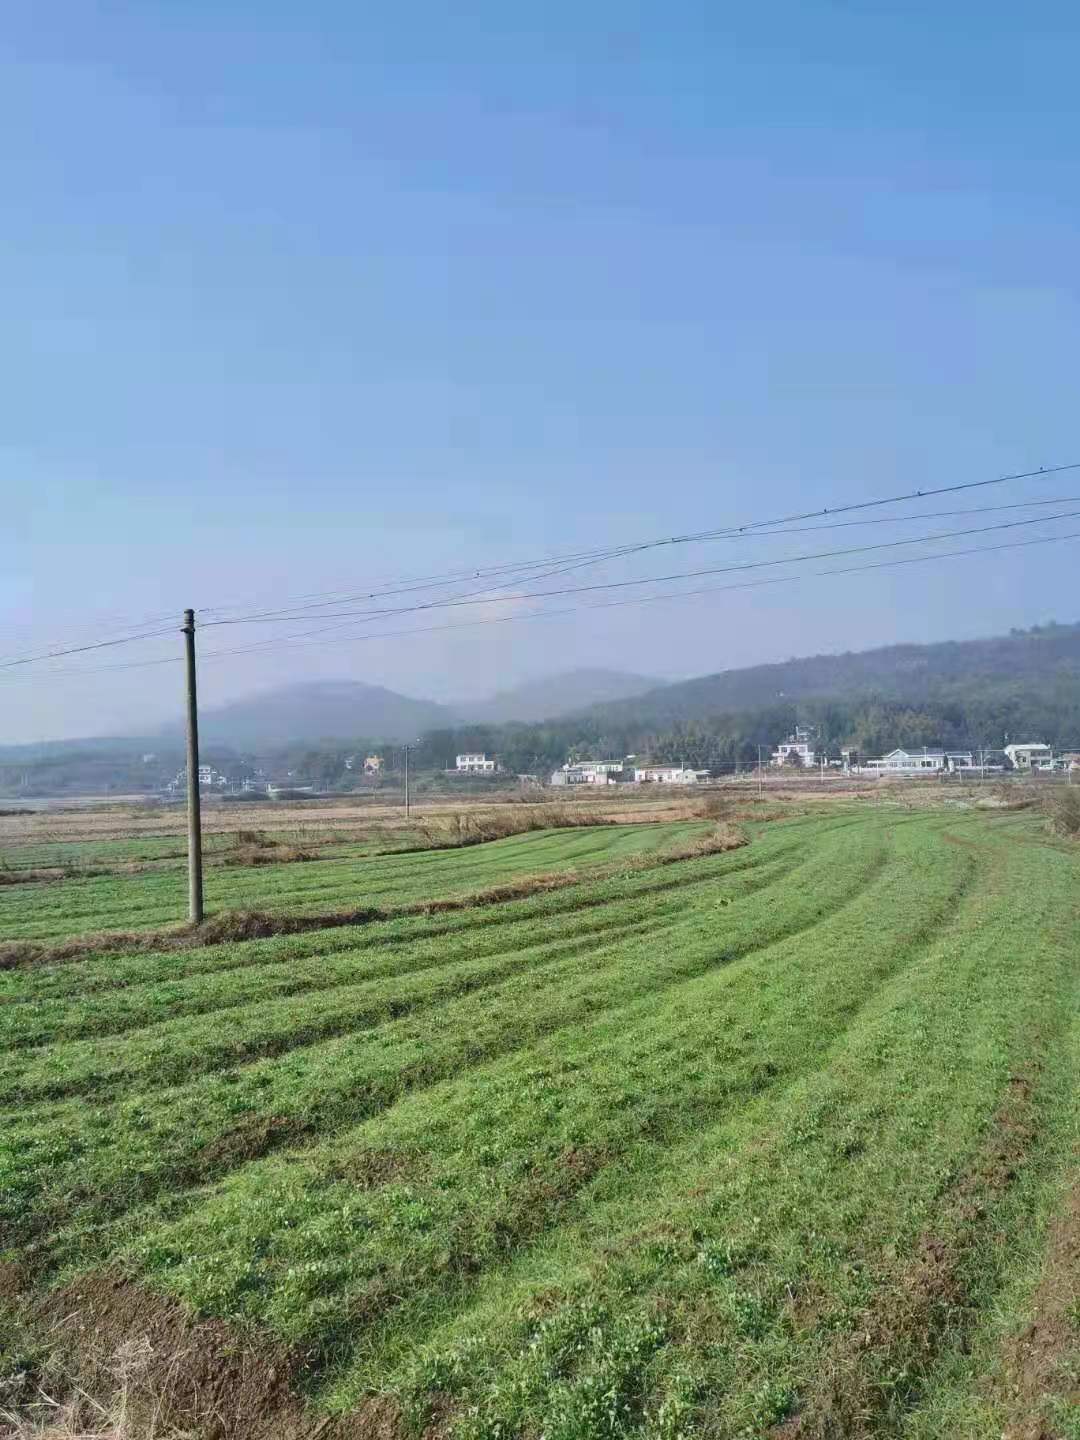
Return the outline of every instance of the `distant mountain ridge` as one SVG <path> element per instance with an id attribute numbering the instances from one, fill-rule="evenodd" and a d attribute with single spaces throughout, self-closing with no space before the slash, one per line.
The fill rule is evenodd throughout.
<path id="1" fill-rule="evenodd" d="M 516 722 L 533 723 L 559 718 L 597 704 L 610 704 L 662 688 L 662 682 L 639 674 L 601 667 L 579 667 L 498 692 L 486 700 L 454 706 L 455 710 L 469 722 L 497 725 Z"/>
<path id="2" fill-rule="evenodd" d="M 913 705 L 946 701 L 974 687 L 1007 690 L 1055 689 L 1080 690 L 1080 623 L 1050 624 L 983 639 L 892 645 L 865 651 L 820 655 L 729 670 L 663 686 L 617 706 L 600 703 L 580 713 L 595 719 L 613 718 L 656 727 L 702 722 L 713 716 L 809 701 L 840 701 L 870 698 Z"/>
<path id="3" fill-rule="evenodd" d="M 935 742 L 947 733 L 985 738 L 1016 727 L 1041 731 L 1034 737 L 1080 747 L 1080 624 L 1048 624 L 985 639 L 890 645 L 867 651 L 819 655 L 717 672 L 686 681 L 660 684 L 633 673 L 596 667 L 576 669 L 518 686 L 473 703 L 448 706 L 351 679 L 288 684 L 201 712 L 200 731 L 203 744 L 257 751 L 322 740 L 407 742 L 431 731 L 465 733 L 469 725 L 478 728 L 473 742 L 498 750 L 511 741 L 499 728 L 557 723 L 568 744 L 637 748 L 672 730 L 731 730 L 731 718 L 771 712 L 765 732 L 791 721 L 780 716 L 805 705 L 823 713 L 828 706 L 878 705 L 936 712 L 922 726 Z M 176 722 L 141 737 L 99 737 L 0 746 L 0 759 L 7 764 L 35 764 L 79 751 L 97 754 L 125 751 L 170 752 L 182 742 L 182 726 Z M 882 735 L 895 733 L 893 721 L 883 722 Z"/>
<path id="4" fill-rule="evenodd" d="M 417 738 L 423 731 L 453 723 L 453 713 L 433 701 L 409 697 L 382 687 L 357 680 L 303 682 L 279 687 L 228 704 L 203 710 L 200 716 L 200 739 L 205 743 L 226 744 L 242 749 L 272 748 L 300 741 L 359 738 L 406 742 Z M 162 733 L 173 735 L 176 728 L 172 726 Z"/>

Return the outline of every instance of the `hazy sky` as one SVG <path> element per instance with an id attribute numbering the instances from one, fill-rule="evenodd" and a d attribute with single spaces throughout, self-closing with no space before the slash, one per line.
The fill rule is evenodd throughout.
<path id="1" fill-rule="evenodd" d="M 7 0 L 0 23 L 0 491 L 0 646 L 6 659 L 190 605 L 254 604 L 688 530 L 1080 459 L 1076 343 L 1080 328 L 1080 129 L 1075 70 L 1080 21 L 1075 5 L 980 3 L 571 4 L 357 5 L 349 0 Z M 1078 541 L 1011 552 L 567 617 L 207 659 L 201 674 L 206 704 L 296 677 L 351 676 L 442 699 L 478 693 L 574 664 L 601 664 L 675 677 L 813 651 L 988 633 L 1049 618 L 1076 619 Z M 0 740 L 135 730 L 176 715 L 180 667 L 99 668 L 178 652 L 174 636 L 0 673 Z M 842 530 L 777 540 L 702 545 L 578 572 L 578 583 L 704 567 L 881 538 Z M 957 505 L 1080 495 L 1080 472 L 977 494 Z M 266 626 L 206 632 L 202 650 L 271 638 Z M 1008 513 L 892 530 L 891 535 L 1010 519 Z"/>

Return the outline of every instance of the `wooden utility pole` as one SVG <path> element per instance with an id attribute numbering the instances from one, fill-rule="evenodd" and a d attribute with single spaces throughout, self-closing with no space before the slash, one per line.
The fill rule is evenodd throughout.
<path id="1" fill-rule="evenodd" d="M 762 767 L 762 747 L 759 743 L 758 748 L 758 794 L 760 799 L 763 794 L 763 788 L 764 773 Z"/>
<path id="2" fill-rule="evenodd" d="M 404 793 L 405 815 L 407 820 L 410 816 L 410 799 L 409 776 L 409 757 L 410 749 L 409 745 L 404 745 Z"/>
<path id="3" fill-rule="evenodd" d="M 192 923 L 200 923 L 204 917 L 202 858 L 201 813 L 199 769 L 198 718 L 195 653 L 195 631 L 194 610 L 186 609 L 182 631 L 185 638 L 186 676 L 187 796 L 189 895 L 189 918 Z"/>

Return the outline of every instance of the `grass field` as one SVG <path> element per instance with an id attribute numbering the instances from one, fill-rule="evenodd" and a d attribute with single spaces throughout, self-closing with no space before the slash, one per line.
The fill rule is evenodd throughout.
<path id="1" fill-rule="evenodd" d="M 743 848 L 652 865 L 706 826 L 618 826 L 525 835 L 470 849 L 211 872 L 211 902 L 299 911 L 473 893 L 509 877 L 581 867 L 575 884 L 502 903 L 181 950 L 125 947 L 0 971 L 0 1314 L 11 1335 L 0 1354 L 10 1404 L 30 1416 L 60 1357 L 100 1390 L 118 1384 L 153 1397 L 159 1434 L 450 1440 L 887 1436 L 1077 1440 L 1080 1396 L 1080 848 L 1050 837 L 1038 815 L 845 806 L 756 827 Z M 0 935 L 47 942 L 82 930 L 137 929 L 176 919 L 180 869 L 0 889 Z"/>
<path id="2" fill-rule="evenodd" d="M 309 863 L 274 863 L 272 850 L 266 863 L 252 868 L 209 866 L 205 884 L 208 914 L 228 908 L 256 908 L 304 915 L 348 906 L 405 904 L 432 895 L 450 897 L 515 876 L 543 870 L 599 864 L 676 845 L 710 828 L 703 822 L 612 826 L 522 834 L 482 847 L 380 855 L 378 841 L 336 844 L 311 851 Z M 173 842 L 168 862 L 133 873 L 115 867 L 85 877 L 77 871 L 58 883 L 0 885 L 0 937 L 6 940 L 47 940 L 87 932 L 161 927 L 183 919 L 187 901 L 186 863 Z M 128 841 L 97 842 L 82 864 L 111 868 L 127 859 Z M 16 851 L 15 862 L 26 864 L 26 854 Z M 66 857 L 53 846 L 52 859 Z M 234 847 L 220 846 L 226 858 Z"/>

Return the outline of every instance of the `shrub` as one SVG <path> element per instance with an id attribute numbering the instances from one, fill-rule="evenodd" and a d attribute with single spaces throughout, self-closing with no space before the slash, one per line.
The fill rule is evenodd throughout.
<path id="1" fill-rule="evenodd" d="M 1051 828 L 1056 834 L 1075 839 L 1080 837 L 1080 786 L 1070 784 L 1059 789 L 1048 799 L 1047 804 Z"/>
<path id="2" fill-rule="evenodd" d="M 694 805 L 693 810 L 694 817 L 706 819 L 720 819 L 729 818 L 734 808 L 730 797 L 714 791 L 703 796 L 701 800 Z"/>
<path id="3" fill-rule="evenodd" d="M 527 807 L 504 808 L 497 811 L 457 812 L 422 822 L 416 827 L 426 842 L 425 848 L 458 848 L 506 838 L 514 835 L 536 831 L 609 825 L 616 822 L 606 816 L 564 805 L 535 805 Z"/>

